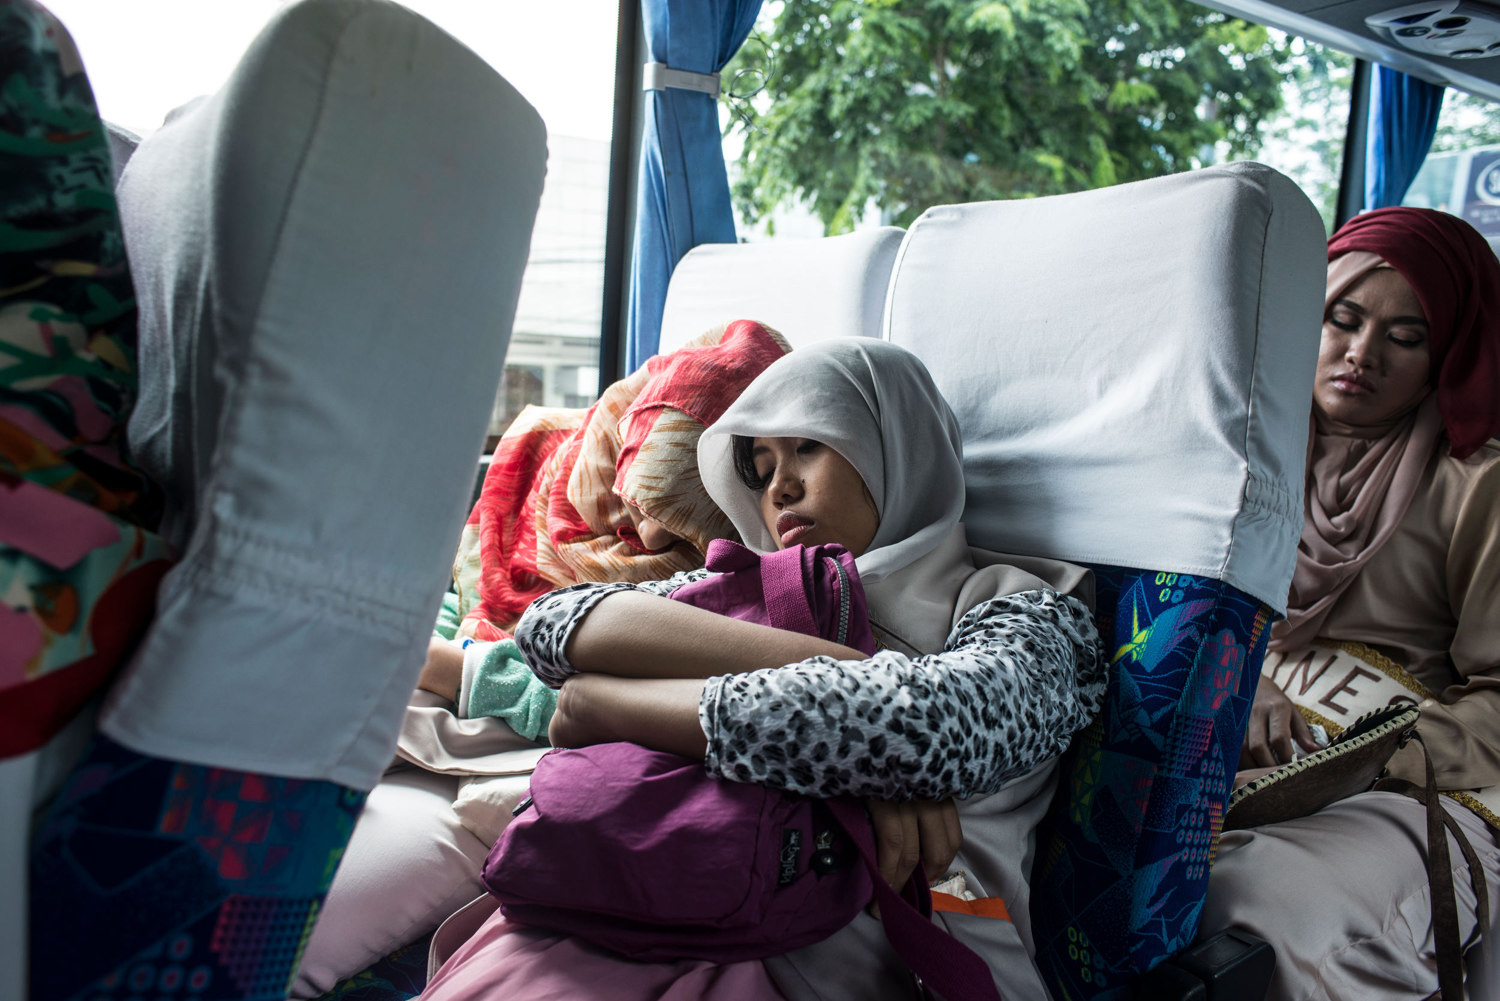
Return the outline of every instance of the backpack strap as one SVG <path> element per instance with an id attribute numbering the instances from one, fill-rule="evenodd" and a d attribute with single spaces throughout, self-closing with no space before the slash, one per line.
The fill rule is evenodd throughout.
<path id="1" fill-rule="evenodd" d="M 833 816 L 846 830 L 857 849 L 874 885 L 874 902 L 878 905 L 884 931 L 889 942 L 924 987 L 948 1001 L 1002 1001 L 989 968 L 980 956 L 931 920 L 931 897 L 925 876 L 919 865 L 899 896 L 881 877 L 875 860 L 873 839 L 869 836 L 870 822 L 859 802 L 846 798 L 825 801 Z"/>
<path id="2" fill-rule="evenodd" d="M 764 554 L 760 558 L 760 572 L 766 611 L 771 625 L 778 628 L 818 637 L 820 633 L 810 606 L 810 599 L 805 582 L 804 557 L 812 554 L 805 546 L 792 548 Z"/>

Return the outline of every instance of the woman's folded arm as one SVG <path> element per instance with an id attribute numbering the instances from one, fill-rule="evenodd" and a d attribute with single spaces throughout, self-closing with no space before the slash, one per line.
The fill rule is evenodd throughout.
<path id="1" fill-rule="evenodd" d="M 728 617 L 665 598 L 666 593 L 705 574 L 701 572 L 680 574 L 668 581 L 645 585 L 605 585 L 561 591 L 537 600 L 518 626 L 515 640 L 539 676 L 555 687 L 577 673 L 603 673 L 625 678 L 702 679 L 728 673 L 740 673 L 799 662 L 818 655 L 839 658 L 863 656 L 856 650 L 827 640 Z"/>
<path id="2" fill-rule="evenodd" d="M 641 583 L 576 584 L 541 596 L 529 606 L 517 625 L 514 638 L 534 673 L 550 686 L 556 688 L 578 672 L 568 657 L 567 645 L 579 626 L 600 601 L 613 594 L 630 591 L 664 596 L 679 587 L 707 576 L 709 571 L 697 570 L 677 574 L 667 580 Z"/>
<path id="3" fill-rule="evenodd" d="M 965 797 L 993 791 L 1059 753 L 1101 707 L 1105 687 L 1105 666 L 1089 610 L 1084 604 L 1046 589 L 991 599 L 962 616 L 943 652 L 916 658 L 885 650 L 866 660 L 815 658 L 779 669 L 708 680 L 700 706 L 700 722 L 707 737 L 706 767 L 723 777 L 819 796 L 850 794 L 891 799 Z"/>

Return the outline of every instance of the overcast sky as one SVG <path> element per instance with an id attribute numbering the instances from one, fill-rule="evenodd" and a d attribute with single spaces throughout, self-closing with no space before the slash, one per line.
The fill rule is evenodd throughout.
<path id="1" fill-rule="evenodd" d="M 260 28 L 286 0 L 42 0 L 68 28 L 83 56 L 103 118 L 138 131 L 154 130 L 168 110 L 219 87 Z M 535 105 L 554 134 L 607 140 L 610 134 L 617 0 L 402 0 L 483 56 Z"/>

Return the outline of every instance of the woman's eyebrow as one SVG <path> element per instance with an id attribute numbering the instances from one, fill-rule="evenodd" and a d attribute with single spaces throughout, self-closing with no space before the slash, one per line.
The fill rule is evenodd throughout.
<path id="1" fill-rule="evenodd" d="M 1390 322 L 1410 325 L 1414 324 L 1425 327 L 1429 326 L 1424 316 L 1417 315 L 1404 315 L 1390 318 Z M 1341 298 L 1333 302 L 1332 306 L 1342 306 L 1362 315 L 1368 315 L 1368 310 L 1360 304 L 1352 300 Z"/>

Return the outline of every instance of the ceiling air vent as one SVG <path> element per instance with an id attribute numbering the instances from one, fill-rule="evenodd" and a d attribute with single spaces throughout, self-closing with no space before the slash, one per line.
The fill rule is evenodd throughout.
<path id="1" fill-rule="evenodd" d="M 1500 7 L 1463 0 L 1436 0 L 1436 2 L 1410 4 L 1366 17 L 1366 24 L 1405 48 L 1423 55 L 1462 59 L 1500 56 Z"/>

